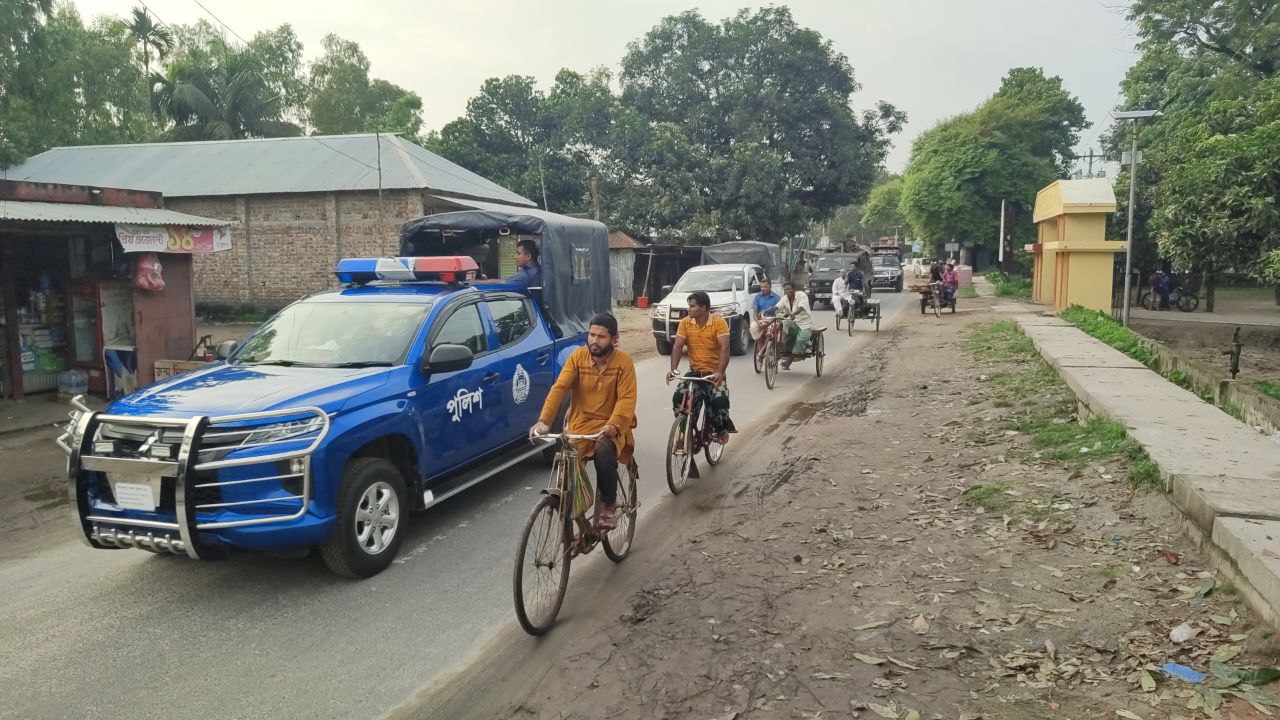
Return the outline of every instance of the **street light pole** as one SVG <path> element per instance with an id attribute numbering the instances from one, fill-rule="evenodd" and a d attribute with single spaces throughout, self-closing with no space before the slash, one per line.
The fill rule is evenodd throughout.
<path id="1" fill-rule="evenodd" d="M 1122 324 L 1128 327 L 1130 319 L 1133 234 L 1137 183 L 1136 168 L 1138 160 L 1138 127 L 1141 120 L 1160 116 L 1159 110 L 1137 110 L 1116 113 L 1112 115 L 1117 119 L 1133 119 L 1133 129 L 1130 158 L 1130 185 L 1124 283 L 1124 293 L 1122 309 Z"/>

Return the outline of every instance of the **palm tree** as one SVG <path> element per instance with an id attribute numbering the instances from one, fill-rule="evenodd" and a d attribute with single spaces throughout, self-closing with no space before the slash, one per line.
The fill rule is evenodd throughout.
<path id="1" fill-rule="evenodd" d="M 277 137 L 302 135 L 301 127 L 281 120 L 281 98 L 272 94 L 262 76 L 260 64 L 249 48 L 236 48 L 218 42 L 209 48 L 187 49 L 170 62 L 164 75 L 151 75 L 154 107 L 175 124 L 165 135 L 172 140 L 225 140 L 249 137 Z"/>
<path id="2" fill-rule="evenodd" d="M 174 34 L 168 27 L 155 23 L 144 8 L 132 8 L 131 19 L 125 26 L 132 37 L 142 45 L 144 64 L 144 77 L 151 77 L 150 66 L 152 47 L 156 52 L 157 60 L 163 60 L 174 47 Z"/>

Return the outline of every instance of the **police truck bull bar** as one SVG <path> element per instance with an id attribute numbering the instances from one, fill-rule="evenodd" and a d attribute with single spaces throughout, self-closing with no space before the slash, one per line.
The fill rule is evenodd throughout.
<path id="1" fill-rule="evenodd" d="M 310 406 L 270 411 L 219 416 L 195 416 L 187 419 L 151 416 L 111 415 L 93 411 L 78 396 L 72 400 L 71 421 L 56 443 L 68 454 L 69 493 L 81 540 L 91 547 L 133 547 L 200 558 L 207 548 L 202 548 L 197 532 L 296 520 L 306 514 L 311 496 L 311 456 L 329 432 L 330 418 L 322 409 Z M 90 472 L 117 473 L 172 482 L 174 522 L 93 513 L 88 490 Z M 197 503 L 197 492 L 218 489 L 234 486 L 287 480 L 301 478 L 301 492 L 230 502 Z M 197 522 L 196 512 L 276 503 L 298 503 L 295 513 L 212 522 Z M 289 472 L 245 479 L 221 480 L 210 470 L 285 462 Z M 143 435 L 147 438 L 133 454 L 147 457 L 123 457 L 98 452 L 103 447 L 114 453 L 115 442 L 101 440 L 104 427 L 123 434 Z M 300 443 L 307 442 L 306 447 L 231 458 L 221 457 L 231 453 Z M 166 433 L 180 438 L 179 442 L 165 442 Z M 201 460 L 202 455 L 219 455 L 218 459 Z M 157 512 L 162 500 L 154 498 Z M 255 434 L 267 438 L 254 441 Z M 154 458 L 157 449 L 164 457 Z M 127 531 L 109 526 L 126 526 Z"/>

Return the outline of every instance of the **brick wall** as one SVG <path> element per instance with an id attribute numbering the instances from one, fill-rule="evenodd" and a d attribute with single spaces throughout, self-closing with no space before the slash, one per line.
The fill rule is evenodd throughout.
<path id="1" fill-rule="evenodd" d="M 342 257 L 381 257 L 395 254 L 399 244 L 398 231 L 404 221 L 424 214 L 422 192 L 415 190 L 383 191 L 381 222 L 377 192 L 306 193 L 228 197 L 167 198 L 164 206 L 180 212 L 231 221 L 232 250 L 194 258 L 195 301 L 203 303 L 249 304 L 280 307 L 307 294 L 336 285 L 332 272 L 336 260 Z"/>

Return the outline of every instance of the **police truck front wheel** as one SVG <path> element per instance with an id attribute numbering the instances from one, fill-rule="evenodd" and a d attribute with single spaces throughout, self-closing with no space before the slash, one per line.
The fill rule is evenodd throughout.
<path id="1" fill-rule="evenodd" d="M 751 341 L 748 324 L 745 318 L 736 323 L 730 322 L 731 328 L 730 351 L 731 355 L 736 356 L 741 356 L 747 353 Z"/>
<path id="2" fill-rule="evenodd" d="M 348 577 L 368 578 L 384 570 L 396 556 L 402 542 L 408 506 L 404 481 L 395 465 L 380 458 L 356 458 L 346 466 L 337 495 L 337 527 L 329 539 L 320 546 L 322 556 L 327 566 L 335 573 Z"/>

